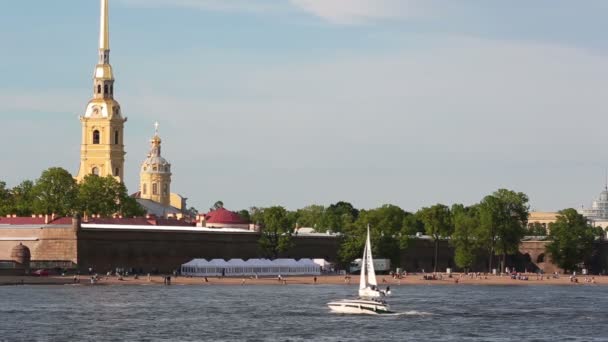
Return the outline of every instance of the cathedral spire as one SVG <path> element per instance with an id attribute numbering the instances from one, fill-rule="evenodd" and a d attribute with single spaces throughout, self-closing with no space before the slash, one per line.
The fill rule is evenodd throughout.
<path id="1" fill-rule="evenodd" d="M 101 7 L 100 18 L 99 54 L 99 59 L 95 69 L 94 78 L 94 98 L 103 99 L 113 99 L 113 89 L 114 79 L 111 65 L 110 64 L 109 18 L 109 0 L 100 0 Z"/>
<path id="2" fill-rule="evenodd" d="M 101 0 L 101 5 L 100 28 L 100 33 L 99 50 L 110 50 L 109 33 L 109 17 L 108 4 L 108 0 Z"/>

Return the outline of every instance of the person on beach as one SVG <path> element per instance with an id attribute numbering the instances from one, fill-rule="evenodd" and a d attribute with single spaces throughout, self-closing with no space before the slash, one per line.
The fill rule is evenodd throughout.
<path id="1" fill-rule="evenodd" d="M 314 284 L 317 284 L 317 278 L 315 275 L 313 279 Z"/>

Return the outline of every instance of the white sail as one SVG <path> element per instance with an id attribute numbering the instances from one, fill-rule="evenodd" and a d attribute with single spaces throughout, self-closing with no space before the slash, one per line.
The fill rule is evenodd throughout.
<path id="1" fill-rule="evenodd" d="M 361 261 L 360 285 L 360 290 L 364 289 L 368 286 L 367 284 L 367 280 L 366 273 L 367 269 L 366 264 L 367 264 L 366 260 L 367 260 L 366 256 L 368 252 L 368 246 L 367 241 L 364 248 L 363 255 Z"/>
<path id="2" fill-rule="evenodd" d="M 367 252 L 365 256 L 365 264 L 367 264 L 367 285 L 372 285 L 377 286 L 377 281 L 376 279 L 371 248 L 369 224 L 367 228 L 367 233 L 366 248 Z"/>

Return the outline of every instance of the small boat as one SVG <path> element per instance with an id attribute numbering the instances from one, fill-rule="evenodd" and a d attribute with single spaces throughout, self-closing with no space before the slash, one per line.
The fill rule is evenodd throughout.
<path id="1" fill-rule="evenodd" d="M 378 289 L 373 263 L 369 227 L 368 225 L 366 242 L 363 254 L 360 278 L 360 284 L 358 292 L 360 298 L 356 299 L 347 299 L 329 302 L 327 304 L 331 311 L 336 313 L 351 314 L 370 314 L 374 315 L 383 314 L 392 314 L 390 307 L 382 298 L 391 293 L 389 290 L 383 291 Z"/>
<path id="2" fill-rule="evenodd" d="M 347 314 L 369 314 L 374 315 L 387 314 L 391 314 L 393 313 L 390 309 L 389 305 L 385 302 L 380 300 L 352 299 L 347 299 L 343 300 L 330 302 L 327 304 L 332 312 Z"/>
<path id="3" fill-rule="evenodd" d="M 369 225 L 367 231 L 366 243 L 364 249 L 361 264 L 361 268 L 359 292 L 359 297 L 367 299 L 382 298 L 388 294 L 388 290 L 386 291 L 379 290 L 376 278 L 373 260 L 371 245 Z"/>

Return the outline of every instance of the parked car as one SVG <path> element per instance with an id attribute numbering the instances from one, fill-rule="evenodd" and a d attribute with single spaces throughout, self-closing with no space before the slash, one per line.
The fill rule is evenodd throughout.
<path id="1" fill-rule="evenodd" d="M 38 269 L 32 273 L 32 275 L 41 277 L 44 276 L 49 276 L 49 271 L 45 269 Z"/>

